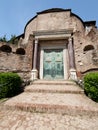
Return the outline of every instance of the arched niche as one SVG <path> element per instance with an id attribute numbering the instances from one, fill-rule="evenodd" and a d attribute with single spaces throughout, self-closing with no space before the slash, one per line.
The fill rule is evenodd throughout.
<path id="1" fill-rule="evenodd" d="M 12 52 L 12 48 L 10 46 L 6 45 L 2 45 L 0 48 L 1 51 L 9 53 Z"/>
<path id="2" fill-rule="evenodd" d="M 89 45 L 85 46 L 83 50 L 84 52 L 92 50 L 94 50 L 94 46 L 92 45 Z"/>
<path id="3" fill-rule="evenodd" d="M 25 50 L 23 48 L 19 48 L 16 50 L 16 54 L 25 55 Z"/>

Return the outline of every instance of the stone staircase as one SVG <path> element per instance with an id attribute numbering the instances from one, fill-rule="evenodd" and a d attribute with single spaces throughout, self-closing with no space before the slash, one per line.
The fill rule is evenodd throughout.
<path id="1" fill-rule="evenodd" d="M 76 87 L 76 85 L 77 84 L 71 81 L 62 81 L 64 80 L 60 81 L 48 81 L 44 80 L 46 81 L 40 80 L 37 81 L 33 82 L 33 85 L 28 86 L 25 88 L 25 92 L 32 92 L 47 93 L 72 93 L 76 94 L 74 93 L 79 94 L 83 94 L 84 92 L 84 90 L 83 90 L 78 87 Z M 75 87 L 73 87 L 74 85 Z"/>
<path id="2" fill-rule="evenodd" d="M 75 82 L 71 81 L 58 80 L 58 81 L 36 80 L 30 85 L 25 88 L 24 92 L 19 95 L 12 98 L 11 98 L 5 102 L 4 106 L 8 109 L 15 109 L 27 111 L 31 112 L 46 113 L 57 113 L 64 114 L 77 115 L 75 114 L 81 115 L 85 114 L 86 115 L 98 115 L 98 104 L 92 101 L 87 97 L 85 95 L 83 89 L 82 89 L 78 86 L 77 86 Z"/>

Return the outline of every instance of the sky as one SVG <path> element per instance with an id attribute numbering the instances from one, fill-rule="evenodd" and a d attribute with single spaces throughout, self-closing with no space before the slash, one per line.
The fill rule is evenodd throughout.
<path id="1" fill-rule="evenodd" d="M 0 0 L 0 37 L 3 37 L 5 35 L 8 40 L 10 39 L 11 35 L 15 35 L 17 36 L 22 34 L 23 32 L 24 34 L 24 29 L 27 22 L 36 15 L 36 13 L 44 10 L 52 8 L 56 8 L 71 9 L 73 13 L 79 16 L 83 21 L 87 21 L 96 20 L 96 25 L 98 28 L 98 0 Z"/>

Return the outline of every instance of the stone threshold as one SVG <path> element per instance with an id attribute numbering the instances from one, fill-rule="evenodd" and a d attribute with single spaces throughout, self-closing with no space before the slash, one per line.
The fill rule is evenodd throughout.
<path id="1" fill-rule="evenodd" d="M 45 85 L 43 84 L 48 85 L 76 85 L 76 83 L 74 81 L 70 80 L 36 80 L 30 83 L 34 85 L 36 84 Z"/>

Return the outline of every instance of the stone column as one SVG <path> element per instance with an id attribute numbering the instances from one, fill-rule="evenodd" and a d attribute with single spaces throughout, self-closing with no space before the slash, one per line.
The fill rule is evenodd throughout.
<path id="1" fill-rule="evenodd" d="M 35 39 L 35 45 L 34 50 L 33 63 L 33 69 L 31 73 L 31 80 L 36 80 L 38 77 L 37 64 L 37 57 L 38 45 L 38 39 Z"/>
<path id="2" fill-rule="evenodd" d="M 35 41 L 34 54 L 33 67 L 33 69 L 36 69 L 37 61 L 37 56 L 38 44 L 38 39 L 35 40 Z"/>
<path id="3" fill-rule="evenodd" d="M 70 75 L 70 79 L 75 80 L 77 80 L 76 69 L 75 68 L 75 64 L 74 51 L 73 42 L 72 38 L 69 38 L 68 48 L 69 58 L 69 63 Z"/>

